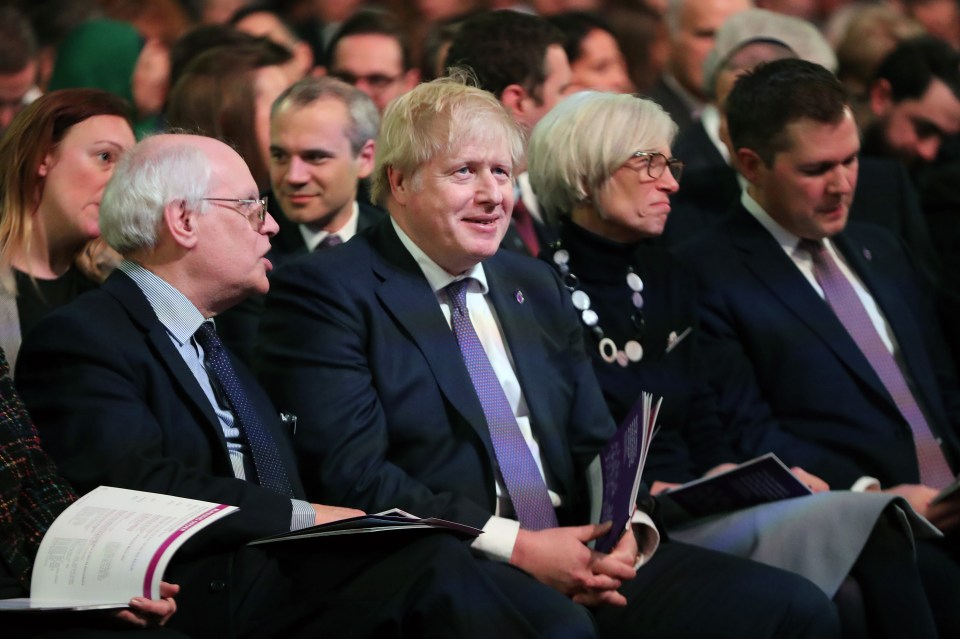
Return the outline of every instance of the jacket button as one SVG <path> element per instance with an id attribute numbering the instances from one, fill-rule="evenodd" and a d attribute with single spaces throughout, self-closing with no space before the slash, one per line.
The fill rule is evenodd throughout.
<path id="1" fill-rule="evenodd" d="M 211 591 L 215 592 L 219 592 L 223 590 L 226 586 L 225 582 L 220 580 L 215 580 L 210 582 L 209 586 Z"/>

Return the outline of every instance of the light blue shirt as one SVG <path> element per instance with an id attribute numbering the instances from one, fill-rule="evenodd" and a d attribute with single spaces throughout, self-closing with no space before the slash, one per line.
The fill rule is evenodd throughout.
<path id="1" fill-rule="evenodd" d="M 203 350 L 193 337 L 205 320 L 200 312 L 180 291 L 152 272 L 133 262 L 124 259 L 117 268 L 135 282 L 146 297 L 158 319 L 165 328 L 174 346 L 195 378 L 216 414 L 225 438 L 234 475 L 239 479 L 246 480 L 244 457 L 247 451 L 239 429 L 235 424 L 235 417 L 231 409 L 221 401 L 214 390 L 203 362 Z M 294 499 L 290 530 L 298 530 L 315 524 L 315 512 L 310 504 L 301 500 Z"/>

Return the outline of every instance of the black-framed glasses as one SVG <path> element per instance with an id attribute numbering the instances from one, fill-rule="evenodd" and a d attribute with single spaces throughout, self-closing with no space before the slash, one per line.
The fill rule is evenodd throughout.
<path id="1" fill-rule="evenodd" d="M 268 206 L 268 197 L 257 199 L 208 198 L 201 200 L 217 203 L 237 213 L 246 217 L 252 228 L 256 231 L 260 231 L 265 223 Z M 228 204 L 236 205 L 236 209 L 234 206 L 228 206 Z"/>
<path id="2" fill-rule="evenodd" d="M 392 76 L 377 73 L 366 75 L 355 75 L 349 72 L 343 71 L 331 71 L 329 75 L 355 87 L 359 82 L 363 81 L 374 91 L 379 92 L 386 89 L 401 78 L 403 74 Z"/>
<path id="3" fill-rule="evenodd" d="M 631 160 L 646 160 L 646 167 L 648 176 L 654 179 L 660 178 L 668 167 L 674 179 L 679 182 L 683 173 L 684 163 L 680 160 L 673 157 L 668 157 L 661 153 L 657 152 L 652 152 L 638 151 L 633 153 L 627 163 L 632 169 L 639 170 L 643 167 L 639 164 L 631 165 Z"/>

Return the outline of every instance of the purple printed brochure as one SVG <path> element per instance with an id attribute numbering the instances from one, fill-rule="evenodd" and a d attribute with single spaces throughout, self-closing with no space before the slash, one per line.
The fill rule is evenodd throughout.
<path id="1" fill-rule="evenodd" d="M 656 431 L 656 420 L 663 398 L 654 399 L 652 394 L 644 392 L 619 427 L 602 452 L 588 470 L 591 486 L 591 521 L 596 523 L 612 521 L 613 525 L 607 534 L 595 541 L 594 549 L 601 552 L 610 552 L 616 545 L 624 531 L 628 529 L 634 512 L 643 470 L 652 440 Z"/>
<path id="2" fill-rule="evenodd" d="M 692 515 L 698 517 L 728 512 L 760 504 L 812 494 L 811 490 L 791 472 L 789 468 L 773 453 L 767 453 L 719 474 L 695 480 L 667 492 L 665 496 L 681 506 Z"/>

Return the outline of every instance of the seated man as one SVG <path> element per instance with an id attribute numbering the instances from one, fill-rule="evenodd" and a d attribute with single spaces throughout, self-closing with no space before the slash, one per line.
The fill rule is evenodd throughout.
<path id="1" fill-rule="evenodd" d="M 726 103 L 729 133 L 738 168 L 749 185 L 726 217 L 679 253 L 700 277 L 701 336 L 709 374 L 720 396 L 721 418 L 733 426 L 738 450 L 749 456 L 773 450 L 787 465 L 799 465 L 827 481 L 833 488 L 884 489 L 906 497 L 914 509 L 947 533 L 946 540 L 917 542 L 919 566 L 942 636 L 960 636 L 960 625 L 955 604 L 960 596 L 960 571 L 957 530 L 960 525 L 960 499 L 932 502 L 939 490 L 952 483 L 960 454 L 960 389 L 945 350 L 928 291 L 920 283 L 902 245 L 884 229 L 868 224 L 847 223 L 858 176 L 859 135 L 844 86 L 824 67 L 793 58 L 764 64 L 738 80 Z"/>
<path id="2" fill-rule="evenodd" d="M 765 566 L 673 542 L 656 549 L 657 533 L 641 512 L 637 535 L 625 533 L 611 554 L 593 552 L 586 543 L 608 531 L 610 524 L 589 525 L 585 470 L 615 429 L 591 370 L 569 295 L 547 264 L 498 249 L 514 206 L 513 173 L 524 160 L 522 130 L 495 96 L 448 78 L 417 86 L 387 109 L 378 143 L 372 195 L 391 215 L 338 250 L 316 253 L 278 269 L 258 337 L 260 376 L 281 407 L 299 413 L 297 445 L 308 495 L 376 510 L 394 504 L 411 512 L 461 521 L 485 529 L 474 545 L 477 567 L 540 607 L 536 625 L 549 628 L 553 618 L 588 609 L 604 637 L 829 637 L 838 635 L 836 613 L 825 597 L 802 578 Z"/>
<path id="3" fill-rule="evenodd" d="M 282 421 L 252 377 L 222 347 L 211 318 L 251 293 L 266 293 L 270 263 L 264 258 L 277 225 L 257 196 L 256 182 L 238 154 L 221 142 L 201 136 L 169 135 L 148 138 L 126 154 L 102 196 L 100 220 L 105 240 L 126 259 L 101 288 L 50 315 L 33 330 L 21 353 L 17 381 L 50 453 L 76 488 L 83 492 L 104 484 L 236 505 L 240 511 L 197 535 L 176 555 L 167 576 L 182 586 L 179 611 L 169 624 L 192 636 L 309 637 L 340 634 L 365 637 L 536 636 L 510 601 L 474 566 L 466 545 L 452 536 L 427 534 L 415 537 L 383 533 L 372 546 L 358 536 L 313 544 L 300 542 L 247 547 L 252 539 L 359 514 L 357 510 L 306 503 Z"/>

